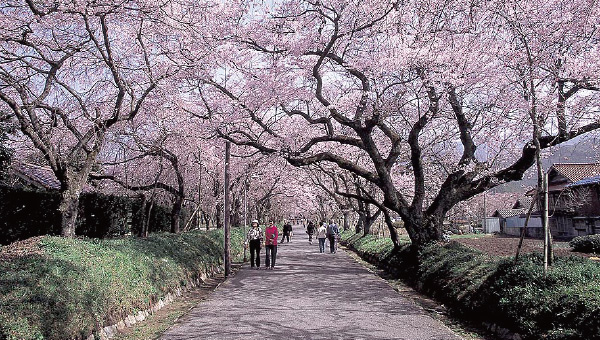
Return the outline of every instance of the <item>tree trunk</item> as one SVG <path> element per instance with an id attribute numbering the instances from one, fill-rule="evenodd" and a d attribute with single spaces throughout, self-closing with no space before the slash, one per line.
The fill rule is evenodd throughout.
<path id="1" fill-rule="evenodd" d="M 202 217 L 205 223 L 206 229 L 207 230 L 209 230 L 210 226 L 210 214 L 204 211 L 201 211 Z"/>
<path id="2" fill-rule="evenodd" d="M 75 237 L 76 222 L 78 214 L 79 198 L 79 191 L 69 190 L 61 192 L 61 200 L 59 205 L 59 209 L 61 216 L 61 235 L 65 237 Z"/>
<path id="3" fill-rule="evenodd" d="M 145 236 L 143 237 L 148 237 L 149 233 L 151 219 L 152 215 L 151 216 L 154 206 L 154 193 L 153 193 L 150 199 L 150 203 L 147 210 L 145 226 Z"/>
<path id="4" fill-rule="evenodd" d="M 386 209 L 382 209 L 382 210 L 384 214 L 385 222 L 390 232 L 390 237 L 394 245 L 394 248 L 399 248 L 399 243 L 397 231 L 389 213 L 390 212 Z"/>
<path id="5" fill-rule="evenodd" d="M 412 243 L 413 248 L 418 249 L 432 242 L 443 240 L 443 233 L 442 226 L 443 218 L 429 217 L 422 217 L 424 218 L 413 220 L 405 220 L 404 223 Z"/>
<path id="6" fill-rule="evenodd" d="M 362 211 L 358 211 L 359 218 L 358 218 L 355 231 L 357 234 L 363 232 L 365 223 L 366 217 Z"/>
<path id="7" fill-rule="evenodd" d="M 61 187 L 60 194 L 61 198 L 58 209 L 61 215 L 61 235 L 65 237 L 74 237 L 76 234 L 76 220 L 77 222 L 80 195 L 82 187 L 82 182 L 81 177 L 87 178 L 87 172 L 75 173 L 67 169 L 58 177 L 61 183 Z"/>
<path id="8" fill-rule="evenodd" d="M 223 228 L 223 207 L 221 203 L 217 203 L 216 208 L 216 214 L 215 219 L 216 223 L 216 227 L 219 229 Z"/>
<path id="9" fill-rule="evenodd" d="M 382 210 L 378 210 L 374 215 L 371 215 L 369 205 L 364 204 L 366 209 L 362 212 L 362 223 L 363 235 L 365 236 L 369 234 L 370 232 L 371 227 L 373 224 L 377 219 L 381 211 Z"/>
<path id="10" fill-rule="evenodd" d="M 180 219 L 182 207 L 183 199 L 183 197 L 179 196 L 181 197 L 176 197 L 171 212 L 171 232 L 174 233 L 179 233 L 180 231 Z"/>
<path id="11" fill-rule="evenodd" d="M 363 232 L 363 236 L 366 236 L 370 234 L 370 228 L 372 224 L 369 217 L 370 216 L 364 215 L 364 217 L 362 220 L 363 225 L 362 226 Z"/>
<path id="12" fill-rule="evenodd" d="M 350 229 L 350 223 L 349 219 L 350 211 L 346 210 L 344 210 L 343 213 L 343 230 L 346 231 Z"/>
<path id="13" fill-rule="evenodd" d="M 232 196 L 232 203 L 230 215 L 230 221 L 232 226 L 239 226 L 243 223 L 241 223 L 242 219 L 242 201 L 237 196 L 233 195 Z"/>
<path id="14" fill-rule="evenodd" d="M 378 209 L 376 213 L 374 215 L 370 215 L 370 211 L 369 212 L 366 216 L 367 216 L 367 218 L 365 222 L 365 230 L 369 229 L 369 233 L 371 227 L 375 222 L 378 218 L 381 212 L 381 209 Z M 370 208 L 368 209 L 370 210 Z"/>
<path id="15" fill-rule="evenodd" d="M 140 207 L 138 212 L 140 217 L 139 219 L 140 223 L 140 228 L 138 236 L 144 238 L 148 237 L 148 223 L 147 219 L 148 209 L 148 199 L 146 195 L 142 194 L 141 194 L 139 198 L 141 199 Z"/>

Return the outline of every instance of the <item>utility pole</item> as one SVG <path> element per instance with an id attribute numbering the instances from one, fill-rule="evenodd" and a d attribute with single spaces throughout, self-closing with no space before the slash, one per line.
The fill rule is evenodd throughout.
<path id="1" fill-rule="evenodd" d="M 230 141 L 226 141 L 225 158 L 225 165 L 224 184 L 225 188 L 224 197 L 224 255 L 225 277 L 229 276 L 231 272 L 230 244 L 230 222 L 229 191 L 229 173 L 230 153 L 231 145 Z"/>
<path id="2" fill-rule="evenodd" d="M 201 209 L 202 203 L 202 151 L 201 147 L 199 147 L 198 154 L 199 167 L 199 171 L 198 176 L 199 176 L 198 189 L 198 213 L 197 217 L 198 221 L 198 228 L 199 230 L 202 226 L 202 207 Z M 207 224 L 207 230 L 208 228 L 208 222 Z"/>
<path id="3" fill-rule="evenodd" d="M 244 186 L 244 237 L 246 237 L 247 229 L 247 194 L 249 189 L 249 185 L 248 176 L 246 173 L 246 176 Z M 245 263 L 247 260 L 247 251 L 246 247 L 244 247 L 244 251 L 243 260 Z"/>
<path id="4" fill-rule="evenodd" d="M 550 232 L 548 224 L 548 177 L 547 172 L 544 172 L 543 177 L 542 186 L 543 184 L 543 196 L 542 217 L 542 221 L 544 232 L 544 276 L 548 275 L 547 274 L 549 262 Z"/>
<path id="5" fill-rule="evenodd" d="M 486 197 L 486 192 L 488 191 L 484 191 L 483 196 L 483 226 L 482 224 L 483 229 L 483 233 L 487 233 L 487 218 L 486 213 L 487 215 L 487 209 L 486 204 L 487 206 Z"/>

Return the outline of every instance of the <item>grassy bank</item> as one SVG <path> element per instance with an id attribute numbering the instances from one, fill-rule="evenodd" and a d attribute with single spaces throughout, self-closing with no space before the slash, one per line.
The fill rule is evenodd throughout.
<path id="1" fill-rule="evenodd" d="M 600 264 L 581 257 L 559 257 L 544 278 L 541 254 L 526 255 L 516 264 L 509 258 L 492 257 L 454 242 L 444 245 L 431 245 L 416 255 L 410 251 L 408 243 L 395 252 L 391 241 L 370 236 L 364 237 L 352 234 L 343 234 L 343 240 L 363 257 L 391 270 L 418 290 L 434 297 L 451 308 L 457 314 L 469 319 L 507 329 L 520 334 L 527 339 L 559 339 L 563 340 L 586 339 L 600 339 Z"/>
<path id="2" fill-rule="evenodd" d="M 223 234 L 221 230 L 207 232 L 197 231 L 178 235 L 168 234 L 155 234 L 146 239 L 128 238 L 100 240 L 94 239 L 68 239 L 57 237 L 42 237 L 28 244 L 25 251 L 19 251 L 16 255 L 3 249 L 0 264 L 0 340 L 47 339 L 78 339 L 85 338 L 102 327 L 113 324 L 129 315 L 149 308 L 162 297 L 197 278 L 201 272 L 207 272 L 209 268 L 222 265 Z M 242 231 L 233 229 L 232 238 L 232 259 L 239 259 L 242 251 Z"/>

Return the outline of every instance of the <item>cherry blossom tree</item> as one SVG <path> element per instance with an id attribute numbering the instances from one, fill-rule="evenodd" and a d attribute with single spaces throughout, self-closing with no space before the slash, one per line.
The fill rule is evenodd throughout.
<path id="1" fill-rule="evenodd" d="M 279 154 L 296 167 L 330 162 L 381 189 L 384 206 L 400 216 L 415 246 L 442 239 L 442 222 L 447 213 L 457 204 L 496 186 L 520 179 L 534 163 L 538 152 L 600 128 L 596 110 L 598 99 L 596 80 L 599 74 L 597 45 L 599 10 L 591 1 L 555 1 L 526 2 L 402 1 L 284 1 L 270 11 L 242 20 L 236 44 L 229 42 L 231 56 L 212 76 L 201 81 L 210 110 L 218 113 L 217 130 L 220 136 L 239 145 L 250 146 L 266 154 Z M 529 123 L 534 108 L 543 119 L 536 124 Z M 221 72 L 224 68 L 231 70 L 226 80 Z M 361 155 L 365 161 L 356 163 L 355 155 Z"/>
<path id="2" fill-rule="evenodd" d="M 156 16 L 155 5 L 141 1 L 102 2 L 40 1 L 16 1 L 9 0 L 0 5 L 0 98 L 2 110 L 8 110 L 16 117 L 21 131 L 42 154 L 61 184 L 61 201 L 59 209 L 62 216 L 62 235 L 74 236 L 79 195 L 102 147 L 107 133 L 112 127 L 137 116 L 147 98 L 160 81 L 172 73 L 167 59 L 158 56 L 164 52 L 155 42 L 166 37 L 159 31 L 165 28 Z"/>
<path id="3" fill-rule="evenodd" d="M 150 171 L 138 172 L 138 178 L 135 184 L 130 177 L 129 184 L 122 178 L 116 177 L 114 174 L 110 175 L 101 175 L 91 174 L 90 177 L 97 180 L 108 179 L 117 183 L 128 190 L 137 191 L 147 191 L 157 189 L 161 189 L 173 196 L 173 202 L 171 212 L 171 232 L 176 233 L 180 233 L 180 224 L 182 207 L 186 196 L 186 188 L 184 175 L 180 158 L 174 150 L 177 146 L 172 144 L 172 139 L 178 137 L 170 134 L 161 133 L 158 138 L 148 141 L 142 140 L 139 136 L 135 134 L 131 136 L 135 143 L 129 150 L 127 158 L 116 162 L 109 162 L 103 164 L 114 166 L 121 165 L 127 162 L 129 167 L 150 170 L 148 166 L 144 166 L 134 161 L 152 157 L 151 164 L 158 165 L 155 175 Z M 111 169 L 111 172 L 114 173 L 119 170 Z"/>

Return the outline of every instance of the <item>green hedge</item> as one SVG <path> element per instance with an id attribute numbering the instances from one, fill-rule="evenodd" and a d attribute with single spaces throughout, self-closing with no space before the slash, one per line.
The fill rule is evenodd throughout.
<path id="1" fill-rule="evenodd" d="M 573 251 L 579 252 L 590 253 L 600 253 L 600 235 L 588 235 L 584 236 L 579 236 L 570 241 L 569 244 L 572 247 Z"/>
<path id="2" fill-rule="evenodd" d="M 166 233 L 152 235 L 146 239 L 130 237 L 117 239 L 71 239 L 47 236 L 42 238 L 39 244 L 41 253 L 0 260 L 0 340 L 84 339 L 101 327 L 116 323 L 125 316 L 148 308 L 159 299 L 195 278 L 207 267 L 222 265 L 223 230 L 215 230 L 209 232 L 197 231 L 175 235 Z M 232 233 L 232 258 L 239 261 L 243 252 L 241 230 L 235 228 Z"/>
<path id="3" fill-rule="evenodd" d="M 149 233 L 162 232 L 169 232 L 171 229 L 170 219 L 171 215 L 171 209 L 157 204 L 154 204 L 150 212 Z M 140 209 L 141 205 L 141 199 L 134 199 L 132 202 L 132 208 L 133 214 L 131 232 L 136 235 L 140 234 L 142 222 L 141 218 L 146 218 L 143 211 Z M 182 208 L 182 216 L 184 210 Z M 183 218 L 182 221 L 186 221 Z"/>
<path id="4" fill-rule="evenodd" d="M 76 230 L 76 235 L 84 235 L 88 237 L 101 238 L 109 236 L 124 235 L 130 231 L 127 224 L 128 214 L 132 208 L 132 200 L 126 197 L 112 196 L 95 193 L 85 193 L 81 195 L 79 206 L 79 212 Z"/>
<path id="5" fill-rule="evenodd" d="M 55 235 L 60 234 L 60 225 L 61 219 L 58 208 L 60 198 L 57 193 L 46 192 L 30 191 L 0 186 L 0 222 L 0 244 L 5 244 L 35 236 L 47 234 Z"/>
<path id="6" fill-rule="evenodd" d="M 40 235 L 59 235 L 61 231 L 60 224 L 61 220 L 58 208 L 61 199 L 57 192 L 32 191 L 3 186 L 0 187 L 0 244 L 6 244 Z M 120 235 L 124 235 L 130 232 L 138 234 L 140 229 L 141 221 L 141 199 L 97 193 L 82 193 L 80 200 L 76 231 L 76 235 L 99 238 Z M 152 208 L 149 227 L 149 232 L 170 231 L 170 209 L 156 204 Z M 126 223 L 130 220 L 131 224 Z"/>
<path id="7" fill-rule="evenodd" d="M 516 265 L 512 258 L 492 257 L 454 242 L 444 245 L 430 245 L 415 255 L 408 244 L 395 251 L 390 240 L 377 238 L 372 236 L 361 237 L 345 234 L 342 239 L 364 257 L 394 270 L 399 276 L 419 290 L 434 297 L 448 306 L 457 314 L 478 322 L 495 324 L 520 334 L 526 339 L 600 339 L 600 264 L 578 256 L 558 257 L 545 278 L 543 274 L 543 260 L 540 254 L 524 255 Z"/>

